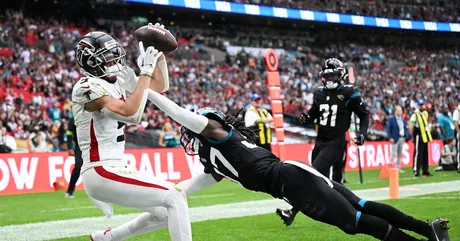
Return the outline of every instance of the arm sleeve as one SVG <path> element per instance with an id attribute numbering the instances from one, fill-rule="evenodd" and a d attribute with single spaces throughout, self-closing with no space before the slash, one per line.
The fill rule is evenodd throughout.
<path id="1" fill-rule="evenodd" d="M 358 96 L 354 98 L 351 98 L 348 104 L 356 115 L 357 115 L 360 120 L 360 126 L 359 133 L 365 135 L 366 135 L 368 131 L 369 121 L 369 112 L 366 107 L 362 101 L 360 96 Z"/>
<path id="2" fill-rule="evenodd" d="M 187 196 L 192 194 L 198 191 L 214 184 L 215 184 L 221 180 L 223 180 L 221 176 L 216 179 L 214 175 L 205 173 L 200 173 L 199 175 L 195 176 L 190 179 L 183 181 L 177 184 L 176 186 L 183 190 L 187 195 Z"/>
<path id="3" fill-rule="evenodd" d="M 147 89 L 148 95 L 148 99 L 151 101 L 160 109 L 177 122 L 183 125 L 195 133 L 199 134 L 205 129 L 208 124 L 208 118 L 204 116 L 199 115 L 183 108 L 179 106 L 171 100 L 164 96 L 152 90 Z"/>

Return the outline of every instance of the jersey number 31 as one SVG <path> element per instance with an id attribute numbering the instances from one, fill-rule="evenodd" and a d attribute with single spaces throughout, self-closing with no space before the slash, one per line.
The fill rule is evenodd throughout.
<path id="1" fill-rule="evenodd" d="M 319 124 L 323 126 L 325 126 L 329 123 L 328 122 L 330 118 L 330 125 L 331 127 L 335 127 L 337 114 L 338 107 L 337 105 L 321 104 L 320 104 L 319 108 L 322 115 L 320 118 Z"/>

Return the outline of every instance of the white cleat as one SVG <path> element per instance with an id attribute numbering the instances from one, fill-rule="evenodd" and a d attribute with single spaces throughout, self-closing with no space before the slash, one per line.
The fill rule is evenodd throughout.
<path id="1" fill-rule="evenodd" d="M 111 241 L 112 239 L 111 233 L 111 229 L 110 227 L 103 231 L 97 231 L 93 232 L 90 236 L 90 240 L 93 241 Z"/>
<path id="2" fill-rule="evenodd" d="M 74 198 L 75 196 L 73 194 L 65 193 L 65 198 Z"/>

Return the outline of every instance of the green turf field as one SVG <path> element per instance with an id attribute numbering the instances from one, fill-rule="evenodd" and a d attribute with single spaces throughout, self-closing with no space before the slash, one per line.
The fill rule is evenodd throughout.
<path id="1" fill-rule="evenodd" d="M 207 241 L 235 241 L 239 240 L 270 241 L 274 240 L 298 241 L 302 240 L 309 241 L 325 240 L 338 241 L 370 241 L 375 239 L 367 237 L 363 235 L 350 236 L 345 234 L 335 227 L 316 222 L 304 216 L 299 216 L 295 223 L 289 227 L 284 227 L 278 216 L 274 214 L 266 214 L 257 216 L 193 223 L 192 227 L 194 240 Z M 460 203 L 460 193 L 456 192 L 424 196 L 432 199 L 412 199 L 389 201 L 384 202 L 390 204 L 421 219 L 425 220 L 432 219 L 439 216 L 450 216 L 451 225 L 460 224 L 460 209 L 451 209 Z M 152 234 L 146 234 L 135 237 L 129 240 L 137 241 L 158 240 L 169 240 L 167 230 L 161 230 Z M 450 234 L 453 241 L 460 241 L 460 228 L 454 228 Z M 88 240 L 87 236 L 76 238 L 58 239 L 61 240 Z M 449 198 L 445 201 L 441 200 L 446 197 Z M 442 206 L 438 203 L 443 201 Z"/>
<path id="2" fill-rule="evenodd" d="M 363 236 L 349 236 L 334 227 L 315 222 L 303 216 L 299 216 L 294 225 L 288 228 L 284 227 L 280 219 L 274 214 L 264 214 L 255 216 L 204 221 L 192 224 L 194 240 L 262 240 L 266 241 L 285 240 L 374 240 Z M 2 226 L 52 221 L 57 220 L 70 220 L 89 217 L 98 217 L 102 215 L 101 211 L 94 207 L 83 191 L 76 191 L 76 199 L 64 199 L 64 192 L 6 196 L 0 196 L 0 233 Z M 451 192 L 397 200 L 384 201 L 422 220 L 431 219 L 441 216 L 446 217 L 451 221 L 452 230 L 451 235 L 452 241 L 460 241 L 460 227 L 456 228 L 460 223 L 460 192 Z M 238 185 L 228 181 L 224 181 L 214 186 L 203 190 L 188 198 L 189 206 L 196 207 L 268 199 L 273 199 L 269 195 L 247 191 Z M 388 179 L 378 179 L 378 171 L 365 171 L 364 176 L 365 184 L 359 184 L 359 176 L 357 172 L 346 172 L 347 186 L 355 190 L 382 187 L 388 186 Z M 427 178 L 413 178 L 410 169 L 406 169 L 406 173 L 401 174 L 401 185 L 460 180 L 460 174 L 453 172 L 434 173 L 435 176 Z M 169 240 L 166 229 L 152 234 L 146 234 L 129 240 Z M 136 212 L 136 210 L 115 206 L 115 214 L 126 214 Z M 66 238 L 58 240 L 88 240 L 88 235 L 79 237 Z M 0 234 L 0 241 L 10 239 L 2 239 L 2 235 Z M 88 229 L 88 234 L 93 231 Z"/>

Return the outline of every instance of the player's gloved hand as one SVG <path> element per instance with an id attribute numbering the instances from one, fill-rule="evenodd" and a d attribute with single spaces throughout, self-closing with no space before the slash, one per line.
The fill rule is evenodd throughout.
<path id="1" fill-rule="evenodd" d="M 307 124 L 311 122 L 312 121 L 311 118 L 308 113 L 304 112 L 305 113 L 302 113 L 299 119 L 301 124 Z"/>
<path id="2" fill-rule="evenodd" d="M 152 75 L 155 68 L 158 60 L 162 55 L 163 53 L 159 51 L 152 46 L 149 46 L 145 51 L 142 41 L 140 41 L 139 44 L 139 48 L 140 54 L 137 60 L 138 67 L 139 67 L 141 71 L 141 75 L 144 74 Z"/>
<path id="3" fill-rule="evenodd" d="M 147 24 L 150 26 L 154 26 L 164 29 L 166 31 L 171 32 L 169 30 L 165 28 L 165 26 L 159 23 L 155 23 L 155 25 L 154 25 L 151 23 Z"/>
<path id="4" fill-rule="evenodd" d="M 133 93 L 137 85 L 138 79 L 133 69 L 127 66 L 126 66 L 125 70 L 120 71 L 114 74 L 120 79 L 118 79 L 120 83 L 121 87 L 130 92 Z"/>
<path id="5" fill-rule="evenodd" d="M 363 134 L 358 134 L 355 139 L 355 141 L 358 146 L 362 146 L 364 143 L 365 139 Z"/>

